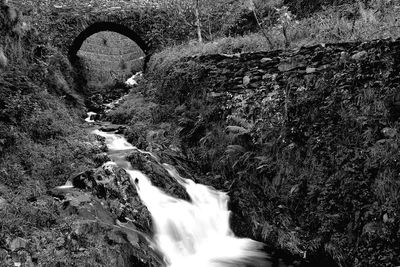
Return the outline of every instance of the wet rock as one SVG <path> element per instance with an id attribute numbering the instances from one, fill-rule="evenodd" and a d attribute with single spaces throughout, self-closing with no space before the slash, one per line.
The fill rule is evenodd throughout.
<path id="1" fill-rule="evenodd" d="M 106 162 L 110 161 L 110 159 L 106 152 L 102 152 L 104 153 L 99 153 L 95 155 L 93 159 L 94 159 L 95 163 L 96 163 L 98 167 L 99 166 L 105 163 Z"/>
<path id="2" fill-rule="evenodd" d="M 82 172 L 73 177 L 71 180 L 72 185 L 77 188 L 84 189 L 93 188 L 95 185 L 96 184 L 94 179 L 93 178 L 93 171 L 91 170 L 87 170 L 89 171 Z"/>
<path id="3" fill-rule="evenodd" d="M 122 232 L 112 231 L 108 233 L 107 233 L 106 237 L 107 237 L 110 243 L 111 240 L 111 242 L 119 244 L 123 244 L 127 243 L 126 239 L 125 239 L 121 233 Z"/>
<path id="4" fill-rule="evenodd" d="M 138 151 L 133 151 L 127 158 L 131 164 L 133 168 L 139 170 L 148 176 L 152 183 L 154 185 L 165 191 L 167 193 L 177 198 L 189 200 L 189 197 L 185 189 L 172 177 L 168 173 L 163 166 L 158 163 L 155 159 L 146 154 L 141 153 Z"/>
<path id="5" fill-rule="evenodd" d="M 72 223 L 72 230 L 75 235 L 88 235 L 103 236 L 111 242 L 115 244 L 128 244 L 139 249 L 144 249 L 139 246 L 139 235 L 143 235 L 131 221 L 121 222 L 115 218 L 118 216 L 123 216 L 121 214 L 112 213 L 117 210 L 124 210 L 123 217 L 127 216 L 136 222 L 142 221 L 131 212 L 137 209 L 133 207 L 139 207 L 140 203 L 135 204 L 127 199 L 125 201 L 116 195 L 105 194 L 109 197 L 113 197 L 114 200 L 109 199 L 101 200 L 89 192 L 85 192 L 75 189 L 73 189 L 66 193 L 65 192 L 64 208 L 62 212 L 63 216 L 76 216 L 76 220 Z M 60 237 L 56 242 L 58 247 L 62 246 L 66 240 Z M 137 210 L 136 213 L 141 216 L 146 214 Z M 142 225 L 140 227 L 150 227 Z M 86 249 L 82 246 L 82 251 Z M 147 212 L 146 216 L 150 216 Z"/>
<path id="6" fill-rule="evenodd" d="M 129 221 L 125 223 L 120 223 L 122 222 L 117 221 L 117 223 L 120 227 L 120 230 L 126 235 L 126 239 L 134 246 L 138 246 L 139 238 L 137 230 L 135 226 L 132 222 Z"/>
<path id="7" fill-rule="evenodd" d="M 128 243 L 135 247 L 139 247 L 139 237 L 138 232 L 135 227 L 133 223 L 129 222 L 125 224 L 121 223 L 118 224 L 119 227 L 115 227 L 112 231 L 108 232 L 106 236 L 108 240 L 114 243 L 121 244 L 126 244 Z"/>
<path id="8" fill-rule="evenodd" d="M 116 168 L 117 168 L 115 163 L 113 162 L 109 162 L 105 163 L 102 167 L 102 168 L 104 171 L 106 175 L 114 175 L 115 173 Z M 99 176 L 97 172 L 97 178 L 102 178 L 99 180 L 103 181 L 104 181 L 104 180 L 100 174 Z"/>

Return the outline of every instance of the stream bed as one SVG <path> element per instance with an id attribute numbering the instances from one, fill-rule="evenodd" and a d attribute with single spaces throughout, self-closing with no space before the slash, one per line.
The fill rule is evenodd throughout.
<path id="1" fill-rule="evenodd" d="M 103 138 L 107 149 L 107 154 L 110 160 L 103 164 L 123 169 L 129 179 L 129 183 L 134 187 L 141 201 L 150 213 L 152 224 L 152 232 L 145 235 L 149 245 L 161 258 L 161 265 L 171 267 L 182 267 L 186 266 L 201 267 L 252 267 L 320 266 L 318 262 L 311 264 L 298 259 L 294 261 L 293 257 L 278 253 L 271 256 L 265 252 L 264 244 L 248 238 L 237 238 L 230 227 L 230 212 L 228 208 L 229 197 L 227 193 L 216 190 L 212 187 L 200 184 L 190 179 L 186 179 L 172 164 L 161 159 L 159 153 L 154 153 L 142 150 L 129 143 L 122 134 L 125 127 L 120 125 L 115 125 L 95 120 L 100 117 L 94 112 L 88 112 L 88 117 L 84 120 L 94 126 L 90 131 L 94 134 Z M 106 113 L 121 101 L 121 98 L 105 106 Z M 140 168 L 147 164 L 152 167 L 144 167 L 149 170 L 145 173 L 135 165 L 135 158 L 139 160 Z M 153 171 L 158 173 L 153 175 Z"/>
<path id="2" fill-rule="evenodd" d="M 193 266 L 202 267 L 206 266 L 213 267 L 236 266 L 273 266 L 266 261 L 266 255 L 262 251 L 263 244 L 247 238 L 237 238 L 230 229 L 229 222 L 230 212 L 227 207 L 229 198 L 226 193 L 218 191 L 210 187 L 198 184 L 189 179 L 182 178 L 174 167 L 168 164 L 160 162 L 157 156 L 149 152 L 143 151 L 128 143 L 124 137 L 118 134 L 94 130 L 92 133 L 103 137 L 108 148 L 108 154 L 113 163 L 122 168 L 129 174 L 131 182 L 135 187 L 142 201 L 150 212 L 153 221 L 154 233 L 153 240 L 159 251 L 163 254 L 166 266 L 175 267 Z M 146 175 L 139 171 L 134 169 L 126 158 L 131 151 L 143 153 L 153 158 L 159 165 L 163 167 L 172 178 L 185 189 L 189 196 L 190 201 L 170 196 L 154 185 Z"/>

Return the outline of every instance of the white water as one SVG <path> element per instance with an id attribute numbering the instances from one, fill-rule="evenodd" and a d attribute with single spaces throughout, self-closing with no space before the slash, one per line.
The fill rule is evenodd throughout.
<path id="1" fill-rule="evenodd" d="M 143 75 L 141 71 L 136 73 L 135 74 L 125 81 L 125 84 L 129 86 L 137 86 L 138 84 L 137 80 L 141 78 Z"/>
<path id="2" fill-rule="evenodd" d="M 139 196 L 150 212 L 152 216 L 154 228 L 154 240 L 158 249 L 162 252 L 168 267 L 208 267 L 249 266 L 265 266 L 263 260 L 265 256 L 260 250 L 263 244 L 252 240 L 235 237 L 229 226 L 229 220 L 230 212 L 227 207 L 229 198 L 227 194 L 184 178 L 180 176 L 175 168 L 167 164 L 162 164 L 169 174 L 185 188 L 190 197 L 191 202 L 169 196 L 157 187 L 153 186 L 150 180 L 141 172 L 132 168 L 125 158 L 128 150 L 137 150 L 158 159 L 152 153 L 139 150 L 130 144 L 120 135 L 107 133 L 96 130 L 92 133 L 105 137 L 111 159 L 121 167 L 125 168 L 130 177 L 132 183 L 136 186 Z"/>
<path id="3" fill-rule="evenodd" d="M 86 120 L 84 121 L 91 123 L 91 122 L 95 122 L 96 121 L 91 119 L 94 115 L 98 114 L 94 112 L 89 112 L 87 113 L 88 117 L 84 119 Z"/>

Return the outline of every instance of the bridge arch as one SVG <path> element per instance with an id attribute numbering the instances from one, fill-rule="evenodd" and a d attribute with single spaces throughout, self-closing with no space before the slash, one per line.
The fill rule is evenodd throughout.
<path id="1" fill-rule="evenodd" d="M 109 31 L 118 33 L 127 37 L 137 44 L 145 54 L 144 65 L 143 67 L 145 71 L 150 55 L 150 47 L 146 43 L 136 32 L 129 28 L 121 24 L 113 22 L 95 22 L 86 28 L 75 38 L 70 46 L 68 51 L 68 55 L 69 59 L 74 66 L 79 60 L 77 54 L 85 40 L 92 35 L 104 31 Z"/>

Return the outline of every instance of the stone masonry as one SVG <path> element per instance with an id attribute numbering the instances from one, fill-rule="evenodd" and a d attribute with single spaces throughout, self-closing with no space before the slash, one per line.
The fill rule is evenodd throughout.
<path id="1" fill-rule="evenodd" d="M 138 46 L 138 45 L 126 36 L 114 32 L 106 31 L 105 31 L 94 34 L 86 39 L 78 53 L 78 55 L 81 59 L 83 61 L 88 80 L 89 85 L 94 85 L 103 84 L 108 82 L 112 82 L 116 79 L 121 81 L 129 77 L 133 73 L 142 70 L 144 53 Z"/>

